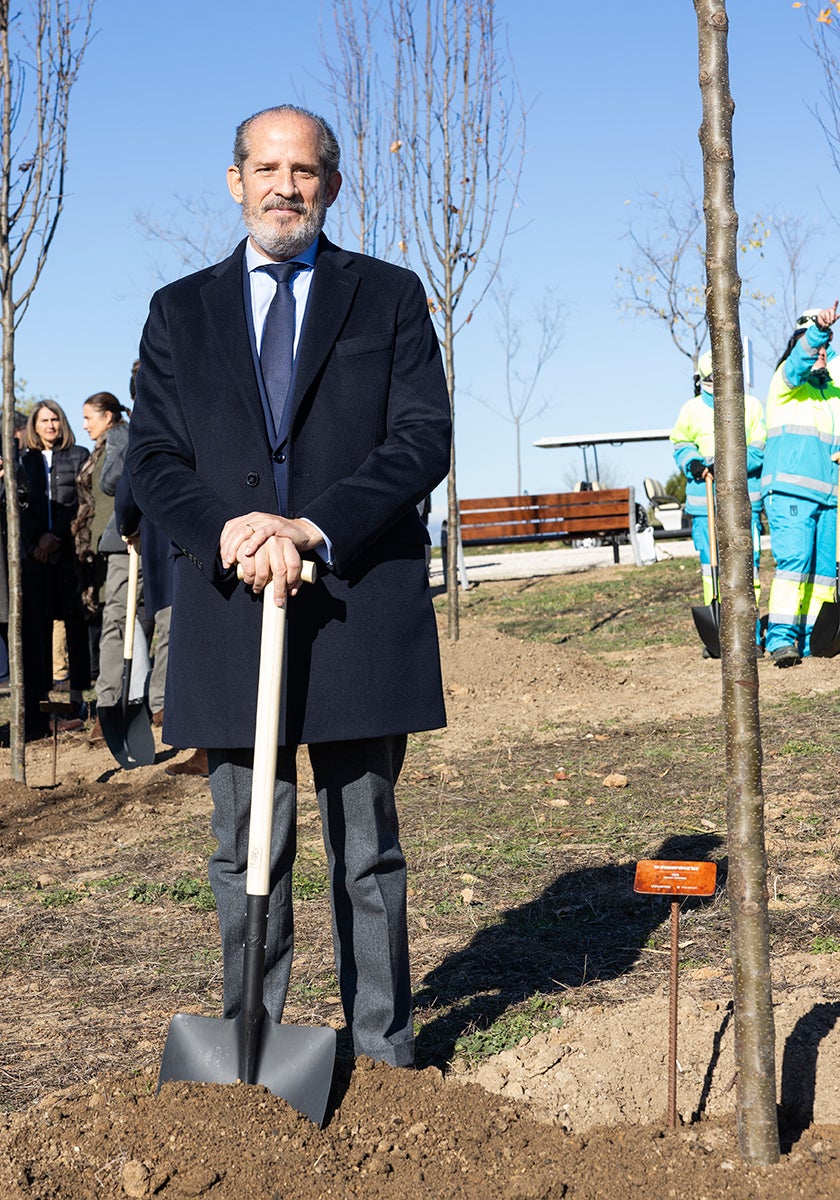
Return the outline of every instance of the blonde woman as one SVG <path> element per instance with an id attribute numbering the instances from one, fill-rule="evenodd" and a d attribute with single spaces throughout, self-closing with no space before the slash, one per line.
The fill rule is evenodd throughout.
<path id="1" fill-rule="evenodd" d="M 27 480 L 29 498 L 21 516 L 24 604 L 23 632 L 25 696 L 25 728 L 27 739 L 45 735 L 49 725 L 39 709 L 39 701 L 47 696 L 52 685 L 52 636 L 54 620 L 64 621 L 70 672 L 70 698 L 81 704 L 83 690 L 91 685 L 87 627 L 81 603 L 72 524 L 77 512 L 76 476 L 89 456 L 86 448 L 78 446 L 63 409 L 53 400 L 38 401 L 28 416 L 21 465 Z M 61 728 L 78 728 L 82 721 L 76 718 L 61 723 Z"/>

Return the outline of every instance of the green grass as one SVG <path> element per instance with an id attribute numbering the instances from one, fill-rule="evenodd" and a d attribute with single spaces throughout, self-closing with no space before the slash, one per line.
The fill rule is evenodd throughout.
<path id="1" fill-rule="evenodd" d="M 828 747 L 812 740 L 798 739 L 793 739 L 783 744 L 779 750 L 779 755 L 817 756 L 824 755 L 830 752 Z"/>
<path id="2" fill-rule="evenodd" d="M 128 881 L 126 876 L 122 874 L 116 874 L 91 880 L 86 885 L 89 889 L 94 890 L 94 889 L 107 891 L 116 890 L 125 885 Z"/>
<path id="3" fill-rule="evenodd" d="M 475 1028 L 458 1038 L 455 1044 L 455 1052 L 472 1066 L 507 1049 L 515 1048 L 522 1040 L 553 1028 L 560 1028 L 563 1024 L 562 1016 L 557 1014 L 558 1005 L 556 1000 L 535 992 L 518 1011 L 507 1013 L 486 1028 Z"/>
<path id="4" fill-rule="evenodd" d="M 186 904 L 201 911 L 215 911 L 216 906 L 214 896 L 209 881 L 204 878 L 200 879 L 185 875 L 178 878 L 173 886 L 169 889 L 169 893 L 176 902 Z"/>
<path id="5" fill-rule="evenodd" d="M 832 935 L 818 935 L 812 939 L 810 948 L 812 953 L 817 954 L 830 954 L 840 952 L 840 936 Z"/>
<path id="6" fill-rule="evenodd" d="M 202 965 L 212 965 L 221 961 L 222 957 L 221 945 L 217 947 L 202 947 L 195 950 L 192 956 L 195 962 Z"/>
<path id="7" fill-rule="evenodd" d="M 327 894 L 329 889 L 329 882 L 325 872 L 321 870 L 320 872 L 305 870 L 300 870 L 296 868 L 293 873 L 292 886 L 292 895 L 295 900 L 311 900 Z"/>
<path id="8" fill-rule="evenodd" d="M 180 877 L 171 885 L 159 882 L 137 881 L 131 884 L 127 893 L 127 898 L 135 903 L 143 905 L 152 905 L 160 903 L 165 897 L 201 911 L 214 911 L 216 906 L 214 896 L 208 880 L 185 875 Z"/>
<path id="9" fill-rule="evenodd" d="M 83 899 L 83 893 L 72 888 L 64 887 L 56 887 L 44 891 L 40 896 L 40 901 L 45 907 L 52 908 L 62 908 L 77 903 Z"/>
<path id="10" fill-rule="evenodd" d="M 699 603 L 700 579 L 694 564 L 676 561 L 659 563 L 610 578 L 599 574 L 581 579 L 559 576 L 519 583 L 489 592 L 477 589 L 462 596 L 460 602 L 465 613 L 478 608 L 484 617 L 490 617 L 501 631 L 519 639 L 561 643 L 572 640 L 591 653 L 637 650 L 653 642 L 680 645 L 690 644 L 697 638 L 689 610 L 692 604 Z M 439 596 L 435 604 L 445 609 L 445 596 Z"/>

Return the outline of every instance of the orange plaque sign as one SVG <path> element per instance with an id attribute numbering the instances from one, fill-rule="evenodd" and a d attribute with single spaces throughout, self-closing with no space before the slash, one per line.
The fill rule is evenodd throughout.
<path id="1" fill-rule="evenodd" d="M 668 895 L 710 895 L 714 893 L 716 877 L 716 863 L 702 861 L 698 862 L 682 861 L 644 860 L 637 864 L 634 886 L 635 892 Z"/>

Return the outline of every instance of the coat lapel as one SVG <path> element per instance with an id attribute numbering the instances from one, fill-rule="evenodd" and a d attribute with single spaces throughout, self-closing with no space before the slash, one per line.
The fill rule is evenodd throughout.
<path id="1" fill-rule="evenodd" d="M 295 372 L 290 400 L 292 421 L 304 395 L 313 382 L 336 341 L 351 306 L 361 278 L 352 268 L 353 255 L 335 246 L 322 236 L 295 365 Z"/>
<path id="2" fill-rule="evenodd" d="M 202 287 L 201 296 L 208 319 L 215 336 L 215 347 L 233 387 L 231 394 L 238 394 L 250 418 L 263 437 L 267 437 L 259 386 L 255 371 L 251 342 L 245 309 L 243 283 L 244 239 L 229 258 L 213 269 L 210 280 Z"/>

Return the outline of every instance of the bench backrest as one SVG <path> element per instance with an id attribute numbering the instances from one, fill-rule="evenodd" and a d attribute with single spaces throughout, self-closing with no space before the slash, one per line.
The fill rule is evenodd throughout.
<path id="1" fill-rule="evenodd" d="M 632 488 L 461 500 L 459 504 L 462 542 L 467 543 L 478 541 L 491 543 L 495 540 L 531 540 L 584 537 L 596 534 L 627 532 L 630 524 Z"/>

